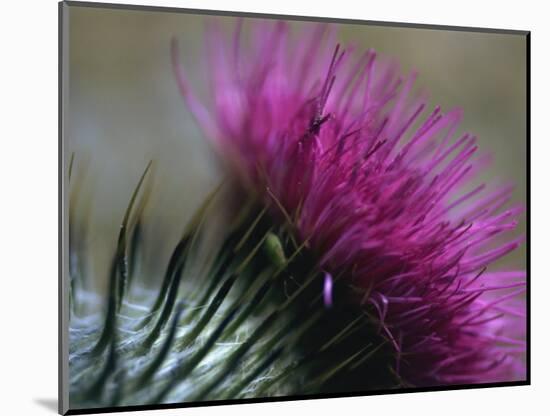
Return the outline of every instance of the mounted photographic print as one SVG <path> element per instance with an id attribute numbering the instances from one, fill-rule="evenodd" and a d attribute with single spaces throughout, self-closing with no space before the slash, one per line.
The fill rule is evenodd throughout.
<path id="1" fill-rule="evenodd" d="M 62 1 L 60 15 L 60 413 L 69 414 L 426 391 L 529 384 L 529 32 L 250 14 Z"/>

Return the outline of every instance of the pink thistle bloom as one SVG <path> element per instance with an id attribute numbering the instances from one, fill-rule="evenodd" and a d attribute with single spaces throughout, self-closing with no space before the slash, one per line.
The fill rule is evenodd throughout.
<path id="1" fill-rule="evenodd" d="M 192 92 L 173 43 L 172 53 L 179 87 L 195 119 L 244 184 L 280 206 L 294 222 L 299 238 L 307 240 L 325 272 L 324 299 L 331 305 L 332 276 L 342 275 L 365 292 L 356 300 L 374 312 L 381 331 L 397 352 L 396 370 L 405 381 L 421 386 L 520 380 L 525 379 L 525 304 L 521 295 L 526 289 L 524 271 L 487 271 L 487 267 L 519 246 L 522 239 L 500 238 L 515 227 L 523 207 L 505 208 L 511 197 L 511 186 L 488 190 L 485 185 L 470 185 L 487 160 L 476 156 L 476 138 L 469 134 L 454 136 L 462 116 L 459 109 L 445 113 L 438 107 L 426 114 L 426 98 L 412 92 L 415 74 L 402 78 L 396 65 L 380 59 L 372 49 L 360 54 L 335 44 L 333 31 L 328 27 L 309 23 L 299 37 L 293 37 L 284 22 L 254 24 L 247 42 L 242 39 L 240 21 L 232 39 L 212 24 L 206 38 L 207 65 L 203 68 L 210 81 L 211 99 L 207 109 Z"/>

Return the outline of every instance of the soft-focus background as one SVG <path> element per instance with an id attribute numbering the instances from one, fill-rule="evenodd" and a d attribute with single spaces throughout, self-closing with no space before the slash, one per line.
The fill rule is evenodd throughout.
<path id="1" fill-rule="evenodd" d="M 170 38 L 175 35 L 180 42 L 181 54 L 187 68 L 199 68 L 204 20 L 201 16 L 170 13 L 84 8 L 72 6 L 70 10 L 70 22 L 68 128 L 67 135 L 69 152 L 76 152 L 75 173 L 82 196 L 80 213 L 89 212 L 91 250 L 94 254 L 97 277 L 107 276 L 108 259 L 115 246 L 119 223 L 136 182 L 150 158 L 156 161 L 155 186 L 151 203 L 147 209 L 147 234 L 146 262 L 152 267 L 166 263 L 166 258 L 193 210 L 219 180 L 220 175 L 210 150 L 186 109 L 176 87 L 170 64 L 169 49 Z M 340 37 L 343 42 L 351 41 L 365 48 L 374 48 L 381 54 L 399 59 L 405 72 L 415 68 L 420 74 L 416 85 L 429 91 L 432 104 L 448 109 L 458 106 L 466 110 L 461 129 L 479 135 L 481 149 L 493 153 L 494 163 L 485 176 L 499 182 L 516 183 L 515 202 L 525 202 L 526 182 L 526 91 L 525 40 L 522 36 L 422 29 L 397 28 L 341 24 Z M 504 259 L 505 264 L 523 268 L 525 264 L 525 248 Z M 201 73 L 191 71 L 191 77 L 199 81 Z M 524 232 L 526 221 L 521 221 L 518 232 Z M 225 17 L 228 24 L 234 19 Z"/>

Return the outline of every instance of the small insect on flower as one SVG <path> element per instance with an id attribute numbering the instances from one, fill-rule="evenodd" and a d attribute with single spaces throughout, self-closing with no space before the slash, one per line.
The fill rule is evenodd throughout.
<path id="1" fill-rule="evenodd" d="M 269 258 L 272 264 L 278 267 L 284 266 L 287 260 L 284 251 L 283 247 L 280 240 L 277 235 L 269 231 L 264 242 L 264 251 Z"/>
<path id="2" fill-rule="evenodd" d="M 240 20 L 231 39 L 213 22 L 206 32 L 207 61 L 204 67 L 211 85 L 211 98 L 206 108 L 194 93 L 180 61 L 175 40 L 172 45 L 173 64 L 180 90 L 195 119 L 244 187 L 262 195 L 281 222 L 291 221 L 298 241 L 308 241 L 308 249 L 316 256 L 319 270 L 325 271 L 324 305 L 332 306 L 332 276 L 344 276 L 333 284 L 352 284 L 362 290 L 353 300 L 365 307 L 395 351 L 397 376 L 410 383 L 421 386 L 518 380 L 525 378 L 524 352 L 525 348 L 525 272 L 492 270 L 489 266 L 518 247 L 524 238 L 508 238 L 524 208 L 519 206 L 506 207 L 512 196 L 512 187 L 493 188 L 475 181 L 486 165 L 486 158 L 477 156 L 477 138 L 470 134 L 455 135 L 463 113 L 458 108 L 444 113 L 439 106 L 426 114 L 427 98 L 412 91 L 416 75 L 401 76 L 397 65 L 368 50 L 360 54 L 336 44 L 334 28 L 319 24 L 303 24 L 304 30 L 296 34 L 284 23 L 254 22 L 245 40 Z M 278 247 L 271 242 L 275 260 L 280 259 Z"/>

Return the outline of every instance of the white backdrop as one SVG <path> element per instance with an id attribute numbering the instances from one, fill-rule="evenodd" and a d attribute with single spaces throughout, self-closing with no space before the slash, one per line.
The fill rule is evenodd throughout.
<path id="1" fill-rule="evenodd" d="M 55 0 L 4 1 L 0 17 L 1 103 L 0 130 L 0 242 L 0 309 L 0 370 L 2 385 L 0 400 L 3 414 L 46 415 L 55 413 L 57 390 L 57 8 Z M 509 5 L 502 1 L 463 0 L 459 2 L 390 0 L 376 1 L 339 0 L 334 2 L 282 0 L 253 1 L 249 0 L 155 1 L 139 0 L 139 4 L 359 19 L 515 29 L 532 31 L 532 292 L 532 386 L 522 387 L 398 395 L 171 410 L 147 412 L 151 415 L 214 415 L 235 416 L 287 414 L 378 414 L 437 415 L 492 414 L 497 415 L 548 414 L 550 386 L 548 304 L 550 286 L 547 274 L 545 234 L 549 232 L 547 171 L 550 133 L 547 110 L 549 106 L 549 14 L 542 1 L 519 1 Z M 28 257 L 28 247 L 33 249 L 32 259 Z"/>

